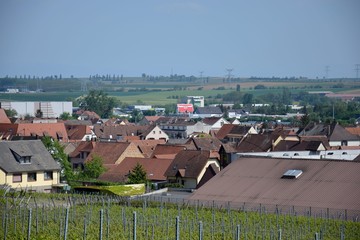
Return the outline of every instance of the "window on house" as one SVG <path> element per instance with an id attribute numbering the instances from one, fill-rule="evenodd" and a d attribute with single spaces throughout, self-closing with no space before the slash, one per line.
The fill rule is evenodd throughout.
<path id="1" fill-rule="evenodd" d="M 22 182 L 22 174 L 21 173 L 19 174 L 13 174 L 13 183 L 18 182 Z"/>
<path id="2" fill-rule="evenodd" d="M 162 131 L 159 131 L 159 134 L 162 134 Z"/>
<path id="3" fill-rule="evenodd" d="M 14 151 L 12 149 L 11 151 L 15 159 L 21 164 L 30 164 L 31 162 L 31 156 L 29 155 L 20 155 Z"/>
<path id="4" fill-rule="evenodd" d="M 44 180 L 52 180 L 53 178 L 53 172 L 51 171 L 45 171 L 44 174 Z"/>
<path id="5" fill-rule="evenodd" d="M 25 156 L 20 158 L 20 163 L 25 163 L 23 164 L 27 163 L 31 163 L 31 156 Z"/>
<path id="6" fill-rule="evenodd" d="M 154 134 L 157 132 L 153 131 L 153 135 Z"/>
<path id="7" fill-rule="evenodd" d="M 30 182 L 36 181 L 36 172 L 31 172 L 33 173 L 28 173 L 27 181 Z"/>

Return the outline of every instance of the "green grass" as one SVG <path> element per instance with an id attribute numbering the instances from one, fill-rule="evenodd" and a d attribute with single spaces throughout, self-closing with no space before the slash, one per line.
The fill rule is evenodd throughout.
<path id="1" fill-rule="evenodd" d="M 92 190 L 96 190 L 101 192 L 105 194 L 112 194 L 120 196 L 129 196 L 140 195 L 145 193 L 145 185 L 143 184 L 136 184 L 132 185 L 125 185 L 105 186 L 82 186 L 74 189 L 76 190 L 85 189 Z"/>

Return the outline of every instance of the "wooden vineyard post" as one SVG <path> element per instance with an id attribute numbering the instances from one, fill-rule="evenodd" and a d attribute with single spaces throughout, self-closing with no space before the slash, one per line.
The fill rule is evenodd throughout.
<path id="1" fill-rule="evenodd" d="M 203 224 L 201 220 L 199 223 L 199 240 L 202 240 L 203 238 Z"/>
<path id="2" fill-rule="evenodd" d="M 29 211 L 28 224 L 28 228 L 27 239 L 30 240 L 31 232 L 31 228 L 32 214 L 32 210 L 30 207 Z"/>
<path id="3" fill-rule="evenodd" d="M 133 240 L 136 240 L 136 229 L 137 227 L 136 224 L 137 226 L 136 222 L 137 224 L 136 213 L 134 210 L 133 215 Z"/>
<path id="4" fill-rule="evenodd" d="M 64 240 L 68 239 L 67 238 L 68 225 L 69 215 L 69 209 L 67 206 L 66 211 L 65 221 L 64 234 Z"/>
<path id="5" fill-rule="evenodd" d="M 100 217 L 99 232 L 99 239 L 102 240 L 102 237 L 103 233 L 102 235 L 103 227 L 103 209 L 100 209 Z"/>

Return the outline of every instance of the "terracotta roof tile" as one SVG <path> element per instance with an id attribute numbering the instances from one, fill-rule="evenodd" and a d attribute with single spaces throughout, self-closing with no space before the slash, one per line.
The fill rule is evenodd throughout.
<path id="1" fill-rule="evenodd" d="M 90 160 L 91 159 L 95 156 L 99 156 L 103 159 L 103 164 L 115 164 L 116 162 L 129 146 L 130 144 L 131 143 L 119 142 L 98 142 L 95 147 L 85 161 L 85 162 Z"/>
<path id="2" fill-rule="evenodd" d="M 144 158 L 135 158 L 127 157 L 120 164 L 108 165 L 105 166 L 109 169 L 99 177 L 99 180 L 113 182 L 127 182 L 127 176 L 133 169 L 137 163 L 141 164 L 144 168 L 147 174 L 147 178 L 152 181 L 163 181 L 167 179 L 164 174 L 167 168 L 168 168 L 172 161 L 171 159 Z"/>
<path id="3" fill-rule="evenodd" d="M 11 123 L 10 119 L 8 118 L 6 114 L 4 109 L 0 108 L 0 123 Z"/>
<path id="4" fill-rule="evenodd" d="M 184 146 L 178 145 L 173 145 L 161 144 L 157 144 L 152 154 L 152 156 L 156 156 L 158 157 L 164 155 L 173 155 L 178 153 L 184 150 L 185 148 Z"/>
<path id="5" fill-rule="evenodd" d="M 180 152 L 179 152 L 167 170 L 165 174 L 168 177 L 175 177 L 178 173 L 178 171 L 182 169 L 186 169 L 184 177 L 193 178 L 197 178 L 202 170 L 203 170 L 208 161 L 210 157 L 210 152 L 208 151 L 196 150 L 184 150 Z"/>
<path id="6" fill-rule="evenodd" d="M 40 137 L 46 136 L 46 135 L 50 136 L 54 139 L 59 140 L 60 135 L 62 135 L 62 141 L 68 141 L 68 136 L 65 127 L 64 123 L 21 123 L 17 124 L 0 124 L 0 132 L 9 132 L 10 128 L 12 131 L 13 135 L 26 136 L 32 136 L 36 135 Z"/>

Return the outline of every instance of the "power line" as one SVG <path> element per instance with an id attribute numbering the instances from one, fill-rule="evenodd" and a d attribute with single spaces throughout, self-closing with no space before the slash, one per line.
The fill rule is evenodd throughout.
<path id="1" fill-rule="evenodd" d="M 328 75 L 330 71 L 330 66 L 326 65 L 328 66 L 325 66 L 325 78 L 328 78 Z"/>
<path id="2" fill-rule="evenodd" d="M 203 71 L 200 71 L 200 77 L 201 83 L 204 83 L 203 78 Z"/>
<path id="3" fill-rule="evenodd" d="M 233 75 L 232 74 L 233 69 L 226 69 L 227 73 L 228 71 L 227 78 L 228 83 L 229 82 Z"/>
<path id="4" fill-rule="evenodd" d="M 360 64 L 355 64 L 356 78 L 357 79 L 359 79 L 359 76 Z"/>

